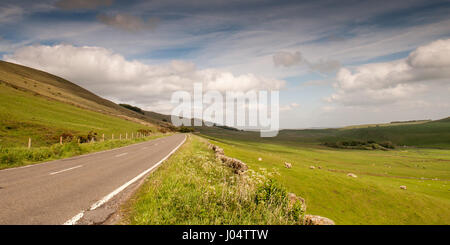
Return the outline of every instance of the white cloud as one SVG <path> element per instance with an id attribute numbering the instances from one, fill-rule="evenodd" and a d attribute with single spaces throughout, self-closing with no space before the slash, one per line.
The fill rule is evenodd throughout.
<path id="1" fill-rule="evenodd" d="M 241 91 L 265 89 L 279 89 L 284 86 L 285 81 L 262 77 L 252 74 L 241 75 L 237 76 L 229 72 L 213 69 L 198 70 L 193 63 L 181 61 L 173 61 L 167 64 L 159 65 L 148 65 L 141 62 L 127 60 L 122 56 L 109 50 L 99 47 L 91 47 L 87 46 L 77 47 L 70 45 L 58 45 L 52 46 L 38 45 L 36 46 L 29 46 L 16 50 L 12 55 L 4 55 L 3 59 L 7 61 L 17 63 L 46 71 L 68 79 L 98 94 L 119 102 L 129 102 L 146 108 L 163 112 L 160 105 L 165 103 L 169 104 L 171 93 L 178 90 L 192 90 L 193 83 L 202 82 L 204 88 L 218 90 L 222 92 L 229 90 Z"/>
<path id="2" fill-rule="evenodd" d="M 346 68 L 341 68 L 337 75 L 337 83 L 335 83 L 336 92 L 329 97 L 328 101 L 350 106 L 361 105 L 374 105 L 394 103 L 401 100 L 410 99 L 420 94 L 428 93 L 432 93 L 441 86 L 448 86 L 450 83 L 450 39 L 438 40 L 416 49 L 405 59 L 390 62 L 370 64 L 359 66 L 352 71 Z"/>
<path id="3" fill-rule="evenodd" d="M 97 17 L 99 21 L 105 24 L 119 29 L 133 32 L 145 29 L 155 29 L 159 22 L 159 19 L 155 18 L 151 18 L 146 21 L 138 17 L 126 14 L 122 14 L 118 14 L 110 15 L 101 14 Z"/>

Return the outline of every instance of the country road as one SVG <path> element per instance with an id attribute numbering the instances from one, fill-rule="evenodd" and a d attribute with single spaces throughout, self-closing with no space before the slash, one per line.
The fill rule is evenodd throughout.
<path id="1" fill-rule="evenodd" d="M 82 217 L 85 211 L 95 209 L 134 182 L 140 179 L 152 170 L 178 148 L 185 141 L 186 137 L 183 133 L 170 136 L 111 150 L 84 155 L 17 168 L 0 170 L 0 224 L 73 224 Z"/>

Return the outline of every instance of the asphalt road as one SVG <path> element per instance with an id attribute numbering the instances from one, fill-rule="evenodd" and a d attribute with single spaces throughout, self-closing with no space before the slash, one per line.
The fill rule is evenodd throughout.
<path id="1" fill-rule="evenodd" d="M 95 209 L 132 182 L 137 180 L 153 169 L 178 148 L 184 141 L 186 136 L 182 134 L 178 134 L 171 136 L 111 150 L 100 152 L 18 168 L 0 170 L 0 224 L 63 224 L 81 218 L 83 211 Z"/>

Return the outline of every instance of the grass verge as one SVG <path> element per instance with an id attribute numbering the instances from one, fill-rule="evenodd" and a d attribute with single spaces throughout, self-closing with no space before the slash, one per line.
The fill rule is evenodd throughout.
<path id="1" fill-rule="evenodd" d="M 185 144 L 148 178 L 143 185 L 122 209 L 124 216 L 120 224 L 126 224 L 163 225 L 167 224 L 174 225 L 179 224 L 192 225 L 215 224 L 238 224 L 242 225 L 261 224 L 299 224 L 303 214 L 300 205 L 289 205 L 286 189 L 272 178 L 277 172 L 269 172 L 264 169 L 257 172 L 250 170 L 244 175 L 237 175 L 230 169 L 217 160 L 212 150 L 208 149 L 206 142 L 197 136 L 193 136 L 188 138 Z"/>
<path id="2" fill-rule="evenodd" d="M 31 148 L 29 149 L 25 147 L 4 147 L 0 146 L 0 169 L 23 166 L 40 162 L 65 158 L 89 153 L 112 149 L 145 141 L 171 135 L 171 134 L 156 133 L 144 138 L 116 140 L 109 140 L 102 142 L 95 142 L 79 144 L 76 140 L 62 145 L 58 144 L 54 144 L 50 146 L 46 146 Z"/>

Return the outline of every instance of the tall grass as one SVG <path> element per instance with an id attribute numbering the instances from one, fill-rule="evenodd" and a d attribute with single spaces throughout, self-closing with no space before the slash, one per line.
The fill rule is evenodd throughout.
<path id="1" fill-rule="evenodd" d="M 121 222 L 125 224 L 239 224 L 300 224 L 303 213 L 300 205 L 290 206 L 286 189 L 271 178 L 277 172 L 269 172 L 263 169 L 259 173 L 250 170 L 244 175 L 238 175 L 218 161 L 212 151 L 208 149 L 205 142 L 195 136 L 189 139 L 182 148 L 149 177 L 138 192 L 124 208 L 125 217 Z"/>
<path id="2" fill-rule="evenodd" d="M 64 158 L 80 155 L 88 153 L 111 149 L 149 140 L 169 135 L 169 134 L 156 133 L 144 138 L 143 138 L 109 140 L 101 142 L 95 142 L 80 144 L 75 140 L 71 142 L 62 144 L 54 144 L 50 146 L 35 147 L 29 149 L 25 147 L 8 147 L 0 146 L 0 169 L 22 166 L 39 162 Z"/>

